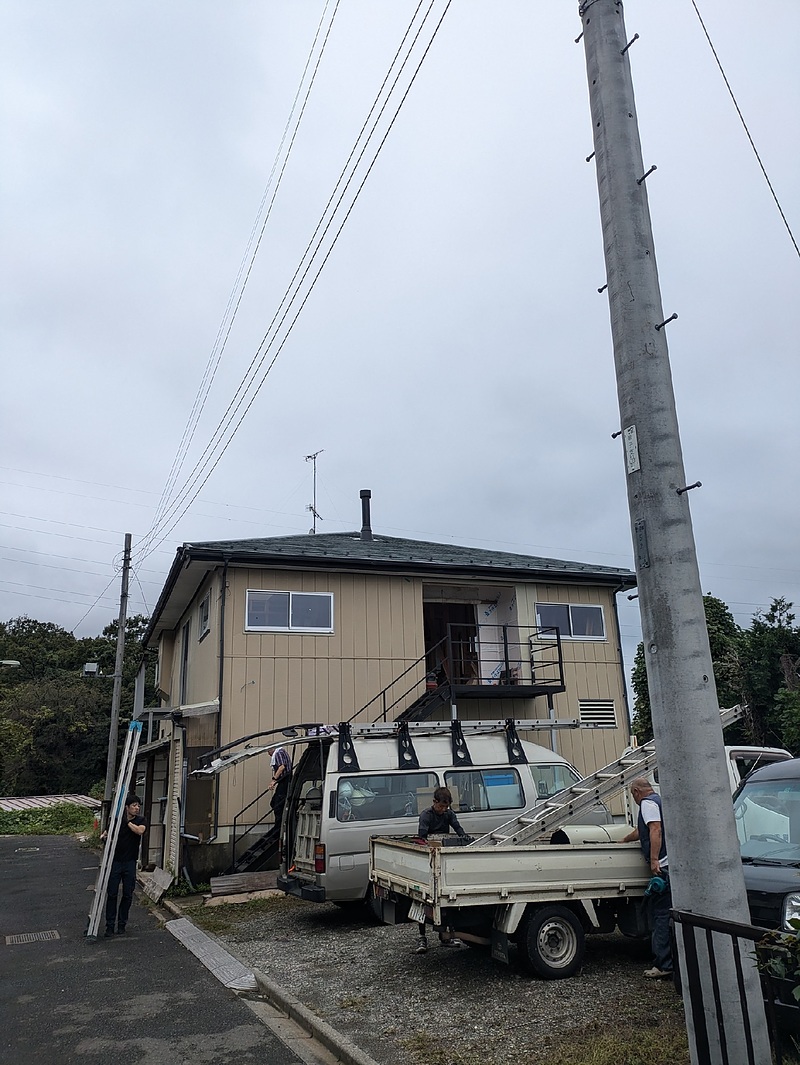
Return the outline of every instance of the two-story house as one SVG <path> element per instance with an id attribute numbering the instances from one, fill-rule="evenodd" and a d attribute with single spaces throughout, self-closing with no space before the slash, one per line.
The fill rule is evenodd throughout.
<path id="1" fill-rule="evenodd" d="M 364 526 L 359 532 L 184 544 L 179 548 L 145 635 L 145 645 L 158 649 L 158 690 L 162 705 L 140 751 L 139 774 L 144 780 L 146 817 L 150 823 L 145 860 L 178 874 L 184 867 L 201 879 L 230 865 L 232 831 L 262 818 L 268 808 L 269 758 L 251 758 L 215 779 L 192 778 L 198 757 L 243 737 L 300 723 L 410 719 L 578 719 L 591 728 L 538 732 L 527 737 L 556 749 L 585 774 L 611 762 L 628 743 L 629 727 L 615 596 L 636 584 L 629 570 L 378 535 L 370 529 L 367 494 L 363 492 Z"/>

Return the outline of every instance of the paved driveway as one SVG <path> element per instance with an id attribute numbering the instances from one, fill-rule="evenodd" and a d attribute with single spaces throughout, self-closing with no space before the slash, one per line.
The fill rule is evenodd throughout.
<path id="1" fill-rule="evenodd" d="M 0 1060 L 20 1065 L 199 1065 L 296 1065 L 299 1057 L 258 1021 L 246 1003 L 224 987 L 141 906 L 133 905 L 127 935 L 89 943 L 84 936 L 97 868 L 96 856 L 69 837 L 0 836 Z M 8 936 L 36 936 L 29 941 L 8 944 Z"/>

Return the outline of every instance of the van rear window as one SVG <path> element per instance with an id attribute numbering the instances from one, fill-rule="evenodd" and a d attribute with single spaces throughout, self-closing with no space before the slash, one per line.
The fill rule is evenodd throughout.
<path id="1" fill-rule="evenodd" d="M 445 772 L 445 782 L 453 794 L 453 807 L 459 812 L 476 812 L 490 810 L 507 810 L 523 808 L 525 804 L 524 794 L 519 774 L 515 768 L 505 767 L 501 769 L 476 769 Z"/>
<path id="2" fill-rule="evenodd" d="M 336 801 L 336 817 L 338 821 L 366 821 L 392 819 L 407 817 L 416 821 L 421 811 L 431 804 L 433 791 L 440 783 L 434 773 L 402 773 L 395 774 L 363 774 L 339 780 Z"/>

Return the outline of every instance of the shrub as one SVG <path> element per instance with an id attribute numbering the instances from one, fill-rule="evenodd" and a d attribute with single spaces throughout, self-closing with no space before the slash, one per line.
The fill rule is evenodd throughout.
<path id="1" fill-rule="evenodd" d="M 789 924 L 795 931 L 786 933 L 777 930 L 766 933 L 756 945 L 756 962 L 759 971 L 775 979 L 789 981 L 795 985 L 792 989 L 792 996 L 796 1002 L 800 1003 L 800 919 L 791 919 Z"/>
<path id="2" fill-rule="evenodd" d="M 87 807 L 71 803 L 63 803 L 54 806 L 16 811 L 0 811 L 0 835 L 58 835 L 89 831 L 93 828 L 94 811 Z"/>

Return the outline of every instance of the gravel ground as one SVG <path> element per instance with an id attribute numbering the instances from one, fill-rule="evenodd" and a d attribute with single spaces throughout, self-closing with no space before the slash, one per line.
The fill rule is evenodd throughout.
<path id="1" fill-rule="evenodd" d="M 361 909 L 351 910 L 275 896 L 253 904 L 223 907 L 224 911 L 187 911 L 235 955 L 298 997 L 308 1007 L 384 1065 L 472 1065 L 531 1065 L 548 1060 L 548 1051 L 565 1040 L 604 1031 L 617 1032 L 637 1026 L 674 1025 L 681 1014 L 681 1002 L 670 983 L 641 978 L 650 956 L 645 944 L 617 935 L 588 937 L 586 960 L 581 974 L 569 980 L 547 981 L 528 976 L 513 958 L 510 967 L 494 962 L 484 950 L 441 948 L 434 937 L 428 955 L 416 956 L 416 925 L 384 926 L 372 922 Z"/>

